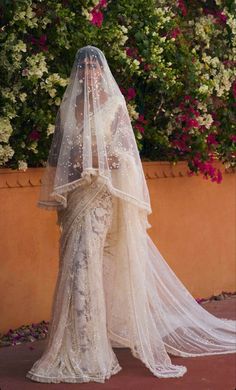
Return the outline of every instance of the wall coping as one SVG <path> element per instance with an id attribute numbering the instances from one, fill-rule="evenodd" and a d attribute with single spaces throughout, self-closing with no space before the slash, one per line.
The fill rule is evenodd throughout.
<path id="1" fill-rule="evenodd" d="M 45 167 L 35 167 L 33 168 L 29 168 L 25 171 L 17 169 L 5 168 L 0 168 L 0 189 L 12 188 L 33 187 L 37 187 L 41 186 L 41 178 Z M 188 165 L 186 161 L 179 161 L 175 163 L 167 161 L 142 161 L 142 165 L 144 170 L 145 177 L 147 180 L 156 179 L 171 178 L 182 177 L 186 177 L 190 178 L 196 175 L 188 176 L 189 169 Z M 213 166 L 221 170 L 223 174 L 231 174 L 236 173 L 236 168 L 226 168 L 222 162 L 216 160 L 213 162 Z M 198 176 L 201 174 L 196 174 Z"/>

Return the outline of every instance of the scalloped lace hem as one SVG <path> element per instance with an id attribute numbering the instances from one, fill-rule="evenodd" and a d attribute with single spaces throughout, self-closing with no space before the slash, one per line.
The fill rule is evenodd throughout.
<path id="1" fill-rule="evenodd" d="M 142 353 L 139 352 L 137 348 L 132 347 L 131 350 L 132 355 L 136 358 L 142 361 L 143 364 L 151 371 L 153 375 L 159 378 L 179 378 L 184 376 L 184 375 L 187 371 L 187 367 L 182 365 L 166 364 L 158 367 L 155 363 L 151 364 L 145 359 L 143 358 Z"/>
<path id="2" fill-rule="evenodd" d="M 103 175 L 99 174 L 98 170 L 94 168 L 87 168 L 81 173 L 81 178 L 65 185 L 55 187 L 54 191 L 51 194 L 54 200 L 48 202 L 38 201 L 37 205 L 48 210 L 59 207 L 66 208 L 67 206 L 67 199 L 63 194 L 68 192 L 76 188 L 87 184 L 91 184 L 92 178 L 96 176 L 97 183 L 105 183 L 107 187 L 111 194 L 120 198 L 126 201 L 129 201 L 146 211 L 149 216 L 153 212 L 149 204 L 139 200 L 130 194 L 127 194 L 112 186 L 112 184 L 109 179 L 109 178 Z M 152 227 L 151 226 L 148 222 L 148 227 Z"/>
<path id="3" fill-rule="evenodd" d="M 30 371 L 26 373 L 26 378 L 30 379 L 34 381 L 45 383 L 59 383 L 63 382 L 70 383 L 80 383 L 93 381 L 96 382 L 103 383 L 113 375 L 117 374 L 118 372 L 122 370 L 122 368 L 118 363 L 113 369 L 106 374 L 104 375 L 77 375 L 73 377 L 68 376 L 54 377 L 49 377 L 36 374 Z"/>

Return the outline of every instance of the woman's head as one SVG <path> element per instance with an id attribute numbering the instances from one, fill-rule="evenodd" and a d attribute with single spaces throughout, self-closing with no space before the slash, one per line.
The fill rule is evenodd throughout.
<path id="1" fill-rule="evenodd" d="M 103 58 L 104 56 L 100 49 L 97 48 L 89 45 L 82 48 L 77 52 L 76 59 L 77 73 L 79 78 L 83 80 L 86 78 L 89 82 L 94 81 L 99 81 L 101 78 L 103 70 L 104 64 L 104 60 Z"/>

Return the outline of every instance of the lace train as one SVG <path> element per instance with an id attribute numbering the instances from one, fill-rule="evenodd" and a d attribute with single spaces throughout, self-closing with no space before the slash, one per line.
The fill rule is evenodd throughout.
<path id="1" fill-rule="evenodd" d="M 145 214 L 135 205 L 112 195 L 105 184 L 90 178 L 87 186 L 74 188 L 68 195 L 68 203 L 65 209 L 58 211 L 58 222 L 61 226 L 59 271 L 54 294 L 52 312 L 46 349 L 40 359 L 36 361 L 26 377 L 39 382 L 103 382 L 122 369 L 112 348 L 117 347 L 128 347 L 134 356 L 140 359 L 154 375 L 161 378 L 180 377 L 188 370 L 185 366 L 172 364 L 169 354 L 184 357 L 193 357 L 236 352 L 236 321 L 218 318 L 210 314 L 200 305 L 195 300 L 168 265 L 145 230 L 148 226 Z"/>

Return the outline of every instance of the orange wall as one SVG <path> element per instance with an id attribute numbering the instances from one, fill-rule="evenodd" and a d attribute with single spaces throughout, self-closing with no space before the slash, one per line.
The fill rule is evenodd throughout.
<path id="1" fill-rule="evenodd" d="M 192 294 L 196 297 L 205 297 L 225 291 L 236 291 L 236 173 L 225 169 L 220 163 L 216 163 L 223 173 L 223 182 L 218 184 L 205 180 L 200 176 L 187 177 L 186 173 L 187 169 L 185 162 L 179 163 L 174 166 L 167 162 L 143 162 L 143 166 L 149 188 L 153 213 L 148 217 L 152 227 L 148 232 L 165 259 Z M 56 223 L 56 213 L 43 210 L 36 206 L 41 176 L 45 168 L 29 168 L 26 172 L 7 169 L 0 169 L 0 197 L 1 219 L 0 230 L 1 252 L 0 291 L 0 332 L 4 333 L 10 328 L 49 319 L 53 291 L 55 286 L 58 262 L 58 247 L 59 229 Z"/>

